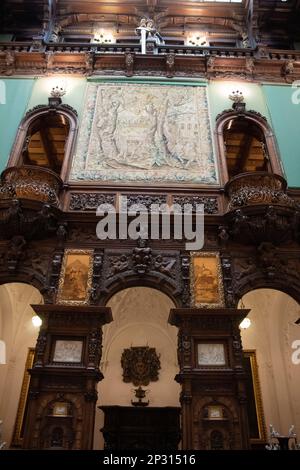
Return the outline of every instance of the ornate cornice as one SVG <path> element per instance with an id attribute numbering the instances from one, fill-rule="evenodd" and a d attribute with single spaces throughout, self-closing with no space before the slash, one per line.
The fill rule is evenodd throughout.
<path id="1" fill-rule="evenodd" d="M 221 78 L 236 77 L 255 81 L 266 80 L 273 82 L 291 83 L 300 78 L 300 51 L 268 49 L 259 47 L 255 49 L 247 48 L 168 46 L 159 46 L 157 55 L 147 54 L 147 62 L 140 52 L 140 45 L 124 44 L 102 45 L 75 43 L 53 43 L 46 44 L 41 41 L 39 44 L 33 43 L 12 42 L 0 44 L 0 76 L 25 75 L 42 76 L 49 73 L 64 73 L 82 75 L 112 75 L 128 76 L 154 74 L 165 75 L 169 77 L 197 76 L 197 78 Z"/>

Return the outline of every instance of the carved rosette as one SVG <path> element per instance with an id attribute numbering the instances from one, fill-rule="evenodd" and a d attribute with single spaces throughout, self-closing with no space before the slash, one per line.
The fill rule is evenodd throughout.
<path id="1" fill-rule="evenodd" d="M 281 176 L 264 172 L 249 173 L 251 172 L 238 175 L 232 178 L 225 186 L 225 192 L 229 199 L 228 211 L 250 205 L 265 204 L 263 205 L 275 204 L 290 207 L 294 207 L 296 202 L 285 193 L 287 184 L 286 182 Z"/>
<path id="2" fill-rule="evenodd" d="M 10 167 L 3 172 L 1 176 L 0 199 L 16 199 L 16 198 L 32 200 L 50 204 L 55 206 L 59 206 L 59 193 L 62 187 L 62 182 L 58 175 L 50 170 L 33 166 L 23 166 L 21 167 Z"/>

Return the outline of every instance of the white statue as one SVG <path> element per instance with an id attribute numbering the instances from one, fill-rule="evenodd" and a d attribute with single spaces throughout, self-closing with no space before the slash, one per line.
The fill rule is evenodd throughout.
<path id="1" fill-rule="evenodd" d="M 140 37 L 141 48 L 141 52 L 142 54 L 146 54 L 146 43 L 148 30 L 147 25 L 147 20 L 146 18 L 142 18 L 140 22 L 140 23 L 139 27 L 136 28 L 136 32 L 141 38 Z"/>
<path id="2" fill-rule="evenodd" d="M 291 425 L 289 430 L 288 435 L 290 437 L 294 437 L 292 438 L 296 437 L 295 428 L 295 426 L 293 425 Z"/>
<path id="3" fill-rule="evenodd" d="M 279 436 L 279 433 L 277 432 L 272 424 L 270 424 L 270 435 L 271 437 L 275 437 Z"/>
<path id="4" fill-rule="evenodd" d="M 147 42 L 153 42 L 156 47 L 159 45 L 164 43 L 164 42 L 160 34 L 156 29 L 154 23 L 155 22 L 151 19 L 142 18 L 139 27 L 136 28 L 136 33 L 141 37 L 140 41 L 141 45 L 141 52 L 142 54 L 146 54 L 146 53 L 147 47 L 146 49 Z"/>

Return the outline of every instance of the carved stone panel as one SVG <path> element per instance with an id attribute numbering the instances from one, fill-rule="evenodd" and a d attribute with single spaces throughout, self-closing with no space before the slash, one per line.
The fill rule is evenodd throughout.
<path id="1" fill-rule="evenodd" d="M 216 184 L 218 179 L 214 159 L 206 93 L 205 87 L 140 85 L 126 84 L 89 84 L 83 117 L 70 180 L 154 183 L 197 183 Z"/>

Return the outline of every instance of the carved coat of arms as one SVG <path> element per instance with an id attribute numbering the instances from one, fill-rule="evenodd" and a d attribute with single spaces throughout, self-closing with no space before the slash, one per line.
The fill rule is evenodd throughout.
<path id="1" fill-rule="evenodd" d="M 143 385 L 148 385 L 150 381 L 158 381 L 159 371 L 161 367 L 159 357 L 156 352 L 155 348 L 146 347 L 133 347 L 124 350 L 121 359 L 121 363 L 123 370 L 123 381 L 127 383 L 132 383 L 136 386 Z"/>

